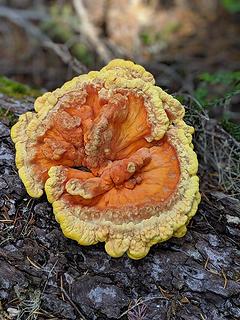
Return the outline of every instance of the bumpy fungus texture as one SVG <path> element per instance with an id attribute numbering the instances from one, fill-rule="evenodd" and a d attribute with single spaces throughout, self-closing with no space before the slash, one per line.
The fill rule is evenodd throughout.
<path id="1" fill-rule="evenodd" d="M 99 72 L 93 72 L 77 77 L 66 83 L 60 88 L 37 99 L 35 103 L 35 112 L 28 112 L 20 117 L 18 123 L 12 128 L 11 135 L 16 147 L 16 164 L 21 178 L 29 194 L 33 197 L 40 197 L 45 189 L 48 199 L 52 204 L 56 219 L 60 224 L 65 236 L 75 240 L 84 245 L 90 245 L 99 242 L 106 242 L 105 247 L 108 254 L 114 257 L 122 256 L 126 252 L 132 259 L 139 259 L 145 256 L 153 244 L 164 241 L 173 236 L 180 237 L 186 233 L 186 226 L 191 218 L 196 212 L 200 198 L 197 171 L 197 159 L 191 142 L 193 129 L 183 121 L 184 107 L 174 98 L 155 85 L 153 76 L 142 67 L 129 61 L 113 60 Z"/>

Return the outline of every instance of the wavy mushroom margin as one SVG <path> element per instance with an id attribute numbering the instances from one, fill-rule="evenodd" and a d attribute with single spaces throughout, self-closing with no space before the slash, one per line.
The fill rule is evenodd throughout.
<path id="1" fill-rule="evenodd" d="M 199 179 L 196 175 L 198 168 L 198 163 L 196 155 L 192 148 L 191 138 L 193 132 L 193 128 L 185 124 L 184 121 L 178 120 L 171 125 L 167 134 L 169 142 L 177 149 L 178 157 L 181 168 L 185 169 L 182 171 L 177 193 L 175 195 L 171 206 L 166 211 L 161 211 L 156 207 L 143 208 L 149 210 L 154 210 L 155 215 L 150 218 L 139 223 L 132 222 L 121 224 L 115 224 L 110 221 L 106 221 L 90 222 L 79 219 L 80 210 L 84 209 L 70 207 L 67 203 L 59 199 L 64 190 L 61 188 L 64 178 L 64 167 L 52 167 L 49 171 L 50 178 L 46 181 L 45 189 L 49 202 L 53 204 L 53 209 L 56 219 L 60 224 L 63 232 L 65 236 L 77 241 L 81 245 L 92 245 L 101 242 L 105 242 L 105 249 L 108 254 L 113 257 L 120 257 L 126 252 L 129 257 L 133 259 L 140 259 L 146 256 L 149 251 L 151 246 L 157 243 L 165 241 L 172 237 L 183 237 L 187 230 L 186 226 L 190 220 L 195 214 L 201 198 L 199 191 Z M 133 210 L 131 207 L 124 210 Z"/>
<path id="2" fill-rule="evenodd" d="M 193 149 L 192 140 L 193 128 L 183 122 L 184 109 L 180 102 L 155 85 L 154 77 L 142 67 L 130 61 L 117 59 L 112 61 L 99 72 L 90 72 L 86 75 L 79 76 L 66 83 L 59 89 L 46 93 L 37 99 L 34 106 L 36 113 L 28 112 L 20 117 L 18 123 L 11 129 L 11 136 L 16 146 L 16 164 L 21 178 L 30 196 L 38 198 L 42 195 L 45 188 L 48 199 L 52 203 L 55 216 L 60 225 L 65 236 L 77 241 L 80 245 L 90 245 L 105 241 L 105 248 L 108 254 L 113 257 L 120 257 L 126 252 L 131 259 L 140 259 L 147 255 L 151 246 L 157 243 L 168 240 L 171 236 L 180 237 L 185 236 L 187 223 L 195 214 L 200 201 L 199 182 L 197 175 L 198 163 L 196 155 Z M 34 152 L 30 149 L 34 146 L 35 139 L 42 129 L 40 125 L 47 117 L 50 111 L 54 109 L 59 99 L 67 93 L 83 88 L 88 83 L 103 83 L 106 89 L 126 88 L 140 92 L 157 107 L 157 117 L 159 121 L 152 138 L 159 141 L 165 133 L 168 140 L 176 149 L 181 169 L 181 174 L 178 188 L 170 207 L 163 211 L 156 207 L 146 209 L 155 211 L 155 215 L 138 223 L 131 222 L 122 224 L 116 224 L 105 220 L 94 222 L 80 220 L 78 216 L 81 209 L 70 207 L 60 199 L 59 185 L 63 176 L 62 166 L 52 167 L 48 173 L 49 177 L 47 181 L 38 181 L 35 176 L 34 171 L 28 164 Z"/>

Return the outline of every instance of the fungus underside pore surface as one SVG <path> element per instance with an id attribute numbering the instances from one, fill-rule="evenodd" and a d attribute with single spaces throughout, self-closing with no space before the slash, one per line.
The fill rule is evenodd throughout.
<path id="1" fill-rule="evenodd" d="M 48 93 L 37 99 L 35 103 L 36 114 L 29 112 L 20 117 L 19 121 L 11 131 L 12 138 L 16 145 L 16 162 L 20 176 L 29 194 L 34 197 L 42 196 L 44 187 L 48 198 L 53 205 L 54 214 L 65 235 L 85 245 L 95 244 L 99 241 L 106 241 L 105 250 L 111 255 L 117 257 L 127 252 L 130 257 L 138 259 L 146 255 L 152 244 L 166 240 L 172 236 L 183 236 L 186 231 L 186 225 L 191 217 L 195 214 L 200 198 L 198 190 L 197 165 L 196 156 L 192 149 L 191 138 L 193 131 L 192 127 L 187 126 L 183 120 L 184 109 L 179 102 L 154 85 L 151 75 L 141 67 L 122 60 L 115 60 L 99 72 L 91 72 L 87 75 L 77 77 L 52 93 Z"/>

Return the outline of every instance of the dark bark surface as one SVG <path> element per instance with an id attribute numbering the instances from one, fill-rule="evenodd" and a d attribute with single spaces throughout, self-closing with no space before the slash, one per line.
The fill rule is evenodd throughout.
<path id="1" fill-rule="evenodd" d="M 2 305 L 0 309 L 0 319 L 73 319 L 102 320 L 110 319 L 151 320 L 179 319 L 190 320 L 206 319 L 211 320 L 240 319 L 240 254 L 239 249 L 240 201 L 220 192 L 211 192 L 203 196 L 198 212 L 189 225 L 187 235 L 180 239 L 172 239 L 165 243 L 153 247 L 147 257 L 139 261 L 134 261 L 125 256 L 119 259 L 109 258 L 101 244 L 88 247 L 80 246 L 75 242 L 64 237 L 53 215 L 51 206 L 44 197 L 36 200 L 29 197 L 18 176 L 14 160 L 15 153 L 14 146 L 9 135 L 9 128 L 7 123 L 0 122 L 0 298 Z M 0 100 L 2 108 L 9 109 L 17 115 L 33 108 L 31 101 L 19 102 L 1 95 Z"/>

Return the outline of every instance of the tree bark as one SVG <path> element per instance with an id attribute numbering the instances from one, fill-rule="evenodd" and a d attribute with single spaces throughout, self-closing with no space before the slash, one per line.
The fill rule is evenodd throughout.
<path id="1" fill-rule="evenodd" d="M 151 320 L 180 319 L 193 320 L 202 319 L 211 320 L 240 319 L 240 254 L 239 249 L 240 201 L 226 194 L 216 191 L 204 193 L 197 213 L 190 223 L 186 236 L 180 239 L 171 239 L 167 242 L 153 247 L 147 257 L 139 261 L 130 260 L 127 256 L 117 259 L 109 257 L 105 252 L 102 244 L 88 247 L 79 246 L 76 242 L 65 238 L 53 216 L 52 209 L 45 196 L 39 199 L 33 199 L 28 196 L 19 178 L 15 165 L 15 149 L 10 137 L 9 120 L 0 120 L 0 294 L 2 304 L 2 310 L 0 304 L 0 319 L 14 319 L 14 313 L 23 319 L 79 319 L 95 320 L 118 319 L 138 319 Z M 1 95 L 0 100 L 1 108 L 9 110 L 17 116 L 33 108 L 32 99 L 20 101 Z"/>

